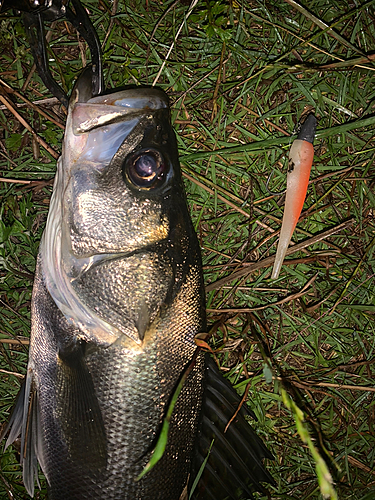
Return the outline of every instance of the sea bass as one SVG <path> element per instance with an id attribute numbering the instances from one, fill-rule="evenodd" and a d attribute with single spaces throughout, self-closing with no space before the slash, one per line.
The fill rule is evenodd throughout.
<path id="1" fill-rule="evenodd" d="M 62 156 L 59 161 L 47 223 L 39 251 L 32 301 L 32 331 L 27 375 L 6 431 L 10 429 L 7 445 L 21 435 L 24 484 L 32 497 L 39 464 L 47 479 L 50 500 L 178 500 L 188 482 L 190 490 L 213 442 L 210 457 L 192 498 L 200 499 L 251 498 L 251 491 L 263 489 L 259 481 L 273 481 L 262 465 L 262 457 L 272 457 L 246 420 L 247 411 L 243 408 L 224 435 L 224 428 L 239 404 L 239 398 L 211 361 L 200 353 L 179 396 L 171 418 L 167 445 L 163 457 L 141 480 L 136 479 L 147 463 L 157 440 L 172 394 L 197 349 L 194 339 L 198 333 L 206 331 L 205 297 L 199 244 L 188 212 L 167 96 L 155 88 L 138 88 L 92 97 L 87 72 L 79 79 L 70 99 Z"/>

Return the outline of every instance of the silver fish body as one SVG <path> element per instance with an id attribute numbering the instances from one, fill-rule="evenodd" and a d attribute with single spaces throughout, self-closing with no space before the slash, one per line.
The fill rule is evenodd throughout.
<path id="1" fill-rule="evenodd" d="M 5 433 L 10 430 L 6 446 L 20 435 L 24 485 L 32 497 L 39 463 L 48 483 L 50 500 L 178 500 L 187 484 L 194 500 L 251 499 L 253 491 L 264 491 L 260 481 L 274 482 L 263 466 L 261 459 L 273 457 L 246 421 L 251 412 L 242 407 L 238 413 L 240 399 L 228 382 L 224 380 L 213 362 L 199 354 L 178 398 L 172 414 L 165 453 L 153 469 L 140 479 L 136 480 L 150 458 L 175 388 L 196 351 L 195 335 L 206 330 L 205 301 L 200 250 L 188 211 L 180 170 L 175 136 L 171 126 L 167 95 L 158 90 L 142 88 L 121 91 L 92 98 L 88 91 L 90 72 L 80 77 L 70 101 L 62 155 L 59 162 L 49 214 L 39 253 L 32 299 L 32 331 L 27 375 Z M 204 472 L 200 469 L 213 444 Z M 227 425 L 235 413 L 236 417 L 227 430 Z"/>
<path id="2" fill-rule="evenodd" d="M 170 398 L 182 372 L 195 351 L 194 336 L 205 329 L 205 310 L 200 251 L 188 212 L 179 166 L 175 136 L 171 127 L 167 97 L 162 91 L 151 89 L 128 90 L 90 99 L 86 94 L 87 85 L 82 76 L 70 104 L 62 156 L 58 163 L 58 171 L 46 229 L 40 249 L 32 302 L 32 330 L 24 408 L 31 407 L 31 418 L 23 417 L 23 435 L 27 452 L 24 462 L 24 481 L 29 493 L 33 493 L 37 458 L 48 481 L 51 499 L 177 499 L 186 483 L 202 393 L 203 364 L 200 360 L 179 399 L 172 420 L 166 453 L 156 467 L 140 481 L 134 481 L 150 457 Z"/>

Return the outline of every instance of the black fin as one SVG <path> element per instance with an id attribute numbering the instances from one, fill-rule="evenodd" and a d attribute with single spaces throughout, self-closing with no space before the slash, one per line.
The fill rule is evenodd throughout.
<path id="1" fill-rule="evenodd" d="M 65 442 L 68 448 L 69 457 L 72 463 L 86 471 L 92 470 L 99 471 L 104 469 L 107 463 L 106 434 L 103 419 L 91 375 L 86 365 L 84 358 L 86 342 L 78 342 L 69 352 L 59 353 L 55 387 L 57 404 L 56 413 L 61 426 Z"/>
<path id="2" fill-rule="evenodd" d="M 21 435 L 21 463 L 23 466 L 23 481 L 26 489 L 30 496 L 33 497 L 35 480 L 39 486 L 38 473 L 38 461 L 43 465 L 43 450 L 41 438 L 38 402 L 37 393 L 34 382 L 32 369 L 29 367 L 25 378 L 22 384 L 8 423 L 0 437 L 0 442 L 9 430 L 10 432 L 6 442 L 5 449 L 11 444 Z"/>
<path id="3" fill-rule="evenodd" d="M 202 408 L 200 417 L 199 430 L 195 445 L 190 476 L 189 491 L 209 451 L 212 441 L 213 445 L 206 465 L 192 496 L 192 500 L 232 500 L 253 499 L 252 493 L 256 491 L 264 492 L 261 482 L 275 484 L 273 479 L 264 467 L 262 462 L 263 458 L 273 459 L 272 455 L 245 418 L 249 415 L 255 418 L 254 414 L 243 404 L 234 421 L 230 425 L 226 433 L 224 433 L 225 427 L 236 411 L 240 403 L 241 399 L 230 384 L 222 375 L 211 358 L 207 354 L 206 361 L 205 390 L 203 396 Z"/>

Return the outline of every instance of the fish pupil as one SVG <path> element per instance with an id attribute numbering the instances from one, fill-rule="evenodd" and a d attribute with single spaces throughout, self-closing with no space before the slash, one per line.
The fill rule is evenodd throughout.
<path id="1" fill-rule="evenodd" d="M 159 152 L 155 150 L 149 150 L 145 151 L 139 151 L 127 158 L 125 165 L 127 172 L 128 179 L 137 187 L 142 188 L 153 188 L 157 186 L 164 176 L 165 170 L 165 164 L 163 159 Z"/>
<path id="2" fill-rule="evenodd" d="M 135 163 L 135 169 L 137 173 L 140 177 L 144 177 L 146 178 L 152 176 L 154 176 L 157 169 L 156 159 L 151 155 L 146 154 L 138 158 Z"/>

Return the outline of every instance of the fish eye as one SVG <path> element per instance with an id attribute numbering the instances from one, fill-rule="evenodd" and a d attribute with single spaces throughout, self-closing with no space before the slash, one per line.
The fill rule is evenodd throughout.
<path id="1" fill-rule="evenodd" d="M 152 149 L 144 149 L 136 152 L 127 157 L 124 164 L 124 174 L 132 184 L 138 188 L 145 189 L 153 189 L 160 185 L 164 178 L 167 170 L 165 161 L 159 151 Z"/>

